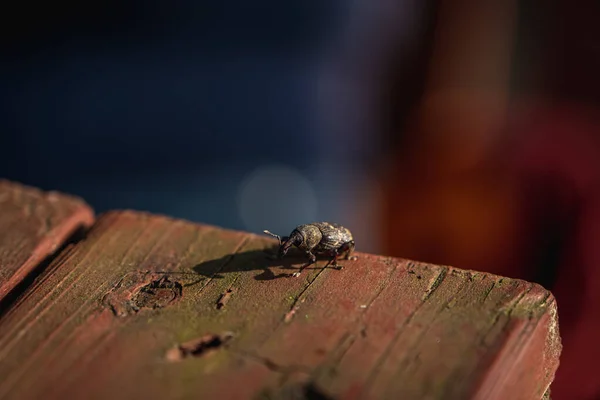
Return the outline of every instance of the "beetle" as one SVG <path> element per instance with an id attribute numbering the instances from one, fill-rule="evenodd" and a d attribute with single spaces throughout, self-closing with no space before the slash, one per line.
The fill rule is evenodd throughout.
<path id="1" fill-rule="evenodd" d="M 342 256 L 346 260 L 355 260 L 359 257 L 351 256 L 355 248 L 355 243 L 352 234 L 350 230 L 336 223 L 322 222 L 314 222 L 314 223 L 299 225 L 287 236 L 282 237 L 267 230 L 262 232 L 278 239 L 279 243 L 278 258 L 282 259 L 293 245 L 305 253 L 308 258 L 308 262 L 301 267 L 299 272 L 294 273 L 293 276 L 299 276 L 303 269 L 315 263 L 317 259 L 316 255 L 326 255 L 331 257 L 326 267 L 331 265 L 340 269 L 344 267 L 337 265 L 338 257 Z"/>

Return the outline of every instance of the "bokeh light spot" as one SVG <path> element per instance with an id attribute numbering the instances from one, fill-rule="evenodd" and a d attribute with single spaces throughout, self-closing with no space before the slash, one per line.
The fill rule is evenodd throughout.
<path id="1" fill-rule="evenodd" d="M 313 222 L 317 215 L 318 202 L 316 192 L 312 183 L 302 173 L 289 167 L 280 165 L 269 165 L 258 168 L 248 175 L 240 185 L 238 200 L 238 211 L 246 229 L 252 232 L 262 232 L 265 228 L 285 236 L 298 224 Z"/>

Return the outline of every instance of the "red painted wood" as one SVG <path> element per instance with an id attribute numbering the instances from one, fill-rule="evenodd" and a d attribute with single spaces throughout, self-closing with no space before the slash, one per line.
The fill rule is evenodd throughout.
<path id="1" fill-rule="evenodd" d="M 92 224 L 94 218 L 92 209 L 78 198 L 54 192 L 44 192 L 37 189 L 0 179 L 0 302 L 12 290 L 41 262 L 48 256 L 55 252 L 79 227 L 86 227 Z"/>
<path id="2" fill-rule="evenodd" d="M 324 262 L 305 270 L 299 278 L 288 277 L 302 261 L 293 257 L 282 262 L 269 260 L 265 251 L 271 251 L 275 243 L 271 238 L 135 212 L 114 212 L 101 216 L 84 240 L 62 253 L 47 272 L 0 321 L 0 399 L 204 398 L 208 399 L 285 398 L 294 393 L 307 397 L 312 391 L 328 398 L 351 399 L 401 398 L 406 399 L 540 399 L 554 378 L 561 347 L 556 316 L 556 304 L 552 294 L 536 284 L 476 272 L 360 253 L 358 261 L 344 261 L 345 269 L 324 269 Z"/>

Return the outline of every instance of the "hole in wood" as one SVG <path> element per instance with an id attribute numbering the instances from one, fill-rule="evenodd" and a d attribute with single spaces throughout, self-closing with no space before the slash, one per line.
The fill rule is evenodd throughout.
<path id="1" fill-rule="evenodd" d="M 171 281 L 165 273 L 161 273 L 146 271 L 136 271 L 127 274 L 102 298 L 102 302 L 105 306 L 109 307 L 115 316 L 124 317 L 134 314 L 145 308 L 148 309 L 157 309 L 165 307 L 171 304 L 180 298 L 183 292 L 183 285 L 177 281 Z"/>
<path id="2" fill-rule="evenodd" d="M 211 354 L 224 346 L 233 337 L 233 333 L 227 332 L 221 335 L 209 334 L 197 339 L 192 340 L 179 345 L 169 350 L 166 355 L 167 360 L 174 362 L 191 357 L 202 357 Z"/>
<path id="3" fill-rule="evenodd" d="M 141 287 L 133 297 L 131 302 L 138 308 L 148 308 L 155 309 L 164 307 L 178 298 L 182 296 L 182 286 L 179 282 L 171 281 L 168 278 L 164 277 L 158 280 L 155 280 L 146 285 Z"/>

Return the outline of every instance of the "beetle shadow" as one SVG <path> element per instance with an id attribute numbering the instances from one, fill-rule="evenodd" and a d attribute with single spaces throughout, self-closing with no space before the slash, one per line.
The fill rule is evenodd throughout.
<path id="1" fill-rule="evenodd" d="M 255 271 L 262 271 L 253 278 L 259 281 L 273 280 L 279 278 L 291 278 L 295 272 L 300 272 L 300 267 L 307 262 L 307 258 L 303 253 L 290 249 L 289 253 L 281 260 L 276 257 L 279 246 L 275 245 L 264 249 L 254 250 L 227 255 L 223 257 L 203 262 L 194 266 L 192 269 L 198 274 L 208 278 L 219 279 L 224 278 L 223 274 L 229 273 Z M 322 267 L 314 264 L 305 268 L 304 271 L 312 269 L 321 269 Z M 273 271 L 275 270 L 283 270 L 284 272 Z"/>

